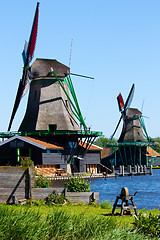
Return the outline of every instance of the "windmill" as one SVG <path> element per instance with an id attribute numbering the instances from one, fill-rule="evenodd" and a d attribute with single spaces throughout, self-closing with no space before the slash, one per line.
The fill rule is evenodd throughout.
<path id="1" fill-rule="evenodd" d="M 29 39 L 29 43 L 25 43 L 25 46 L 22 55 L 24 63 L 22 78 L 20 81 L 11 117 L 8 128 L 8 133 L 3 135 L 4 138 L 13 136 L 15 134 L 32 137 L 52 143 L 62 146 L 65 149 L 63 154 L 65 159 L 69 164 L 72 160 L 73 164 L 75 159 L 82 159 L 86 152 L 97 137 L 103 134 L 99 132 L 90 131 L 87 127 L 83 118 L 73 84 L 71 79 L 71 75 L 82 76 L 80 75 L 70 73 L 70 68 L 54 59 L 46 59 L 38 58 L 31 64 L 35 47 L 37 35 L 38 23 L 39 3 L 37 3 L 31 34 Z M 14 133 L 10 132 L 11 126 L 21 100 L 30 85 L 30 88 L 28 102 L 26 112 L 19 128 L 18 132 Z"/>
<path id="2" fill-rule="evenodd" d="M 133 84 L 130 91 L 126 101 L 125 104 L 122 96 L 121 93 L 119 94 L 117 98 L 119 110 L 121 114 L 120 118 L 114 132 L 111 137 L 112 139 L 115 134 L 119 126 L 122 119 L 123 119 L 123 126 L 121 134 L 118 140 L 118 142 L 145 142 L 149 140 L 149 139 L 144 123 L 142 113 L 136 108 L 130 108 L 131 103 L 133 99 L 135 89 L 135 85 Z"/>
<path id="3" fill-rule="evenodd" d="M 146 130 L 142 114 L 137 108 L 130 108 L 131 102 L 132 102 L 135 89 L 135 85 L 133 84 L 129 93 L 126 101 L 124 102 L 123 98 L 121 94 L 121 92 L 117 97 L 118 105 L 121 115 L 117 125 L 114 132 L 111 137 L 112 138 L 113 138 L 122 120 L 123 120 L 123 124 L 122 131 L 118 140 L 118 142 L 108 144 L 106 145 L 112 149 L 111 154 L 107 158 L 102 160 L 102 164 L 109 166 L 112 165 L 118 166 L 121 165 L 125 165 L 125 166 L 129 165 L 142 164 L 146 164 L 147 159 L 146 154 L 147 150 L 147 146 L 152 145 L 152 144 Z"/>

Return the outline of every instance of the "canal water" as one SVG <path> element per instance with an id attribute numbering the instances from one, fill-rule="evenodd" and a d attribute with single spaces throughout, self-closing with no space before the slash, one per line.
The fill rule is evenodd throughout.
<path id="1" fill-rule="evenodd" d="M 146 209 L 150 210 L 155 208 L 160 210 L 160 169 L 153 169 L 153 175 L 148 175 L 150 174 L 138 176 L 129 176 L 113 178 L 103 178 L 91 179 L 91 191 L 99 192 L 100 203 L 105 201 L 106 200 L 107 200 L 113 204 L 115 202 L 116 196 L 118 196 L 121 192 L 122 187 L 127 187 L 129 191 L 129 194 L 133 194 L 137 191 L 139 191 L 133 198 L 138 209 L 142 209 L 146 208 Z"/>

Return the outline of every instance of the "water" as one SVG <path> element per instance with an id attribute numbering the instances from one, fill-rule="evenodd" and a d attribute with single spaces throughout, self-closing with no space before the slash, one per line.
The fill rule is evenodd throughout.
<path id="1" fill-rule="evenodd" d="M 92 179 L 91 182 L 91 191 L 99 192 L 100 203 L 106 200 L 111 201 L 109 202 L 114 203 L 117 195 L 118 196 L 120 194 L 122 187 L 127 187 L 129 191 L 130 194 L 134 194 L 136 191 L 140 191 L 133 197 L 136 205 L 138 209 L 142 209 L 145 208 L 149 210 L 156 208 L 156 209 L 160 209 L 160 169 L 153 169 L 153 175 L 145 175 L 129 177 L 128 176 L 122 177 L 112 178 L 108 178 L 105 180 L 104 178 Z"/>

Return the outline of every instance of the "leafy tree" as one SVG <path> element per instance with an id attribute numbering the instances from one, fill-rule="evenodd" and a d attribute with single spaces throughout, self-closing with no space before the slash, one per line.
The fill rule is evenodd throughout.
<path id="1" fill-rule="evenodd" d="M 156 144 L 157 142 L 157 145 L 153 147 L 155 151 L 158 151 L 156 152 L 160 153 L 160 137 L 155 137 L 157 138 L 152 138 L 152 142 L 153 140 Z"/>
<path id="2" fill-rule="evenodd" d="M 107 144 L 109 143 L 113 143 L 117 142 L 117 140 L 113 138 L 114 139 L 110 139 L 105 137 L 100 137 L 93 143 L 96 145 L 103 148 L 107 148 Z"/>

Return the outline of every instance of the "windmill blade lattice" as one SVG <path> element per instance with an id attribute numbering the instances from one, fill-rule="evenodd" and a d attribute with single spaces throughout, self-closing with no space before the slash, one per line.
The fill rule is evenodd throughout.
<path id="1" fill-rule="evenodd" d="M 119 109 L 120 113 L 121 111 L 121 116 L 117 125 L 114 132 L 111 137 L 111 139 L 113 138 L 119 126 L 122 119 L 122 117 L 124 121 L 125 120 L 126 112 L 126 111 L 130 106 L 133 99 L 133 97 L 135 89 L 135 84 L 133 84 L 130 91 L 126 101 L 124 105 L 124 103 L 123 98 L 120 92 L 120 94 L 119 94 L 117 98 Z M 123 129 L 124 131 L 125 129 L 125 124 L 124 122 Z"/>
<path id="2" fill-rule="evenodd" d="M 38 26 L 39 5 L 39 4 L 39 2 L 38 1 L 35 13 L 34 19 L 30 36 L 28 45 L 26 42 L 22 54 L 24 65 L 23 70 L 22 79 L 20 79 L 19 85 L 15 101 L 11 117 L 9 124 L 8 131 L 10 131 L 11 126 L 17 110 L 21 100 L 26 91 L 26 86 L 29 85 L 29 64 L 31 61 L 33 57 L 34 52 L 36 43 Z"/>
<path id="3" fill-rule="evenodd" d="M 112 140 L 119 126 L 122 119 L 122 114 L 117 125 L 114 132 L 111 137 Z"/>
<path id="4" fill-rule="evenodd" d="M 119 109 L 119 110 L 121 113 L 124 106 L 124 103 L 121 93 L 120 93 L 117 98 Z"/>
<path id="5" fill-rule="evenodd" d="M 127 99 L 124 105 L 124 110 L 126 111 L 130 106 L 133 99 L 133 97 L 135 89 L 135 84 L 133 84 Z"/>

